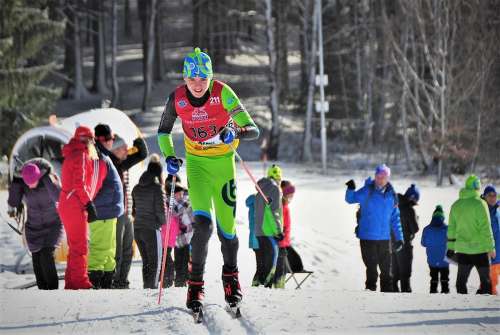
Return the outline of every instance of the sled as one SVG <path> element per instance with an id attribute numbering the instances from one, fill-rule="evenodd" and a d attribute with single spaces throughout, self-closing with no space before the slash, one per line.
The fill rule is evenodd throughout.
<path id="1" fill-rule="evenodd" d="M 296 285 L 296 289 L 300 289 L 307 279 L 314 273 L 313 271 L 305 270 L 303 264 L 302 260 L 300 256 L 293 247 L 287 247 L 287 257 L 285 260 L 285 264 L 287 272 L 286 278 L 285 280 L 285 284 L 292 279 L 293 279 Z M 297 278 L 299 274 L 303 278 L 299 281 Z"/>

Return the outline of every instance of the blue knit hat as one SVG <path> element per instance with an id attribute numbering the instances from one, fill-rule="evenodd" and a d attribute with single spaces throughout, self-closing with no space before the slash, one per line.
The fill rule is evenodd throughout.
<path id="1" fill-rule="evenodd" d="M 416 202 L 418 202 L 420 198 L 420 192 L 418 188 L 415 184 L 411 184 L 411 185 L 406 191 L 404 195 L 405 195 L 405 197 Z"/>
<path id="2" fill-rule="evenodd" d="M 388 177 L 390 177 L 391 173 L 391 171 L 389 167 L 385 164 L 380 164 L 382 165 L 378 165 L 375 170 L 375 175 L 384 174 Z"/>
<path id="3" fill-rule="evenodd" d="M 484 190 L 483 195 L 484 196 L 488 195 L 489 193 L 493 193 L 497 194 L 497 192 L 494 186 L 490 184 L 491 185 L 487 185 Z"/>

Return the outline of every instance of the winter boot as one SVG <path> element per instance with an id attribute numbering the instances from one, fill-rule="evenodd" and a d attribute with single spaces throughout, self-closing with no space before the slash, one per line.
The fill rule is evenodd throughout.
<path id="1" fill-rule="evenodd" d="M 112 288 L 112 284 L 114 273 L 114 271 L 104 271 L 101 281 L 101 288 L 104 289 L 110 289 Z"/>
<path id="2" fill-rule="evenodd" d="M 409 278 L 405 278 L 400 280 L 401 284 L 401 292 L 406 293 L 411 293 L 412 291 L 410 283 L 410 279 Z"/>
<path id="3" fill-rule="evenodd" d="M 442 280 L 441 283 L 441 293 L 448 294 L 450 292 L 449 289 L 449 281 L 447 280 Z"/>
<path id="4" fill-rule="evenodd" d="M 101 287 L 101 281 L 103 277 L 104 273 L 104 271 L 98 270 L 92 270 L 88 272 L 88 276 L 91 283 L 94 289 L 100 289 Z"/>
<path id="5" fill-rule="evenodd" d="M 398 286 L 398 281 L 394 280 L 393 283 L 393 287 L 392 292 L 400 292 L 399 285 Z"/>
<path id="6" fill-rule="evenodd" d="M 237 305 L 241 302 L 242 298 L 242 294 L 241 289 L 239 282 L 238 276 L 238 272 L 224 273 L 223 271 L 222 277 L 223 287 L 224 289 L 225 299 L 228 304 L 232 306 Z"/>
<path id="7" fill-rule="evenodd" d="M 202 306 L 203 305 L 204 295 L 204 282 L 202 281 L 197 282 L 193 281 L 189 280 L 191 281 L 188 281 L 188 288 L 186 306 L 189 309 L 193 310 Z"/>
<path id="8" fill-rule="evenodd" d="M 438 281 L 435 281 L 431 280 L 430 285 L 430 293 L 437 293 Z"/>

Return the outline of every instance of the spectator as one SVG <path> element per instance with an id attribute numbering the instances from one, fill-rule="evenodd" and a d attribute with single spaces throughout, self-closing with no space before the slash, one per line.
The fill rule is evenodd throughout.
<path id="1" fill-rule="evenodd" d="M 495 249 L 496 257 L 491 259 L 490 273 L 491 287 L 491 291 L 493 295 L 497 295 L 498 278 L 500 275 L 500 229 L 499 225 L 500 221 L 500 216 L 499 203 L 497 199 L 497 193 L 495 187 L 492 185 L 488 185 L 485 189 L 483 193 L 483 197 L 487 203 L 490 215 L 491 225 L 495 243 Z"/>

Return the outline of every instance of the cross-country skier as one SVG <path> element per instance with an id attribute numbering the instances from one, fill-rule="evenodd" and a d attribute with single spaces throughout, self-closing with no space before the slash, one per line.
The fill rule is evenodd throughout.
<path id="1" fill-rule="evenodd" d="M 235 226 L 236 194 L 234 149 L 238 146 L 240 140 L 253 140 L 259 137 L 259 131 L 251 117 L 234 92 L 227 84 L 213 79 L 211 58 L 197 48 L 189 54 L 184 59 L 183 75 L 185 84 L 179 86 L 168 97 L 158 131 L 158 140 L 161 151 L 165 157 L 169 174 L 176 174 L 183 162 L 176 157 L 171 134 L 175 120 L 179 117 L 182 122 L 186 152 L 186 164 L 188 183 L 188 188 L 194 215 L 194 234 L 191 241 L 192 253 L 192 267 L 188 282 L 187 307 L 194 310 L 202 305 L 204 294 L 204 282 L 203 277 L 208 248 L 208 242 L 215 223 L 220 241 L 224 264 L 222 270 L 222 279 L 226 302 L 234 307 L 243 299 L 238 278 L 237 253 L 239 245 Z M 210 215 L 214 208 L 215 218 Z"/>

